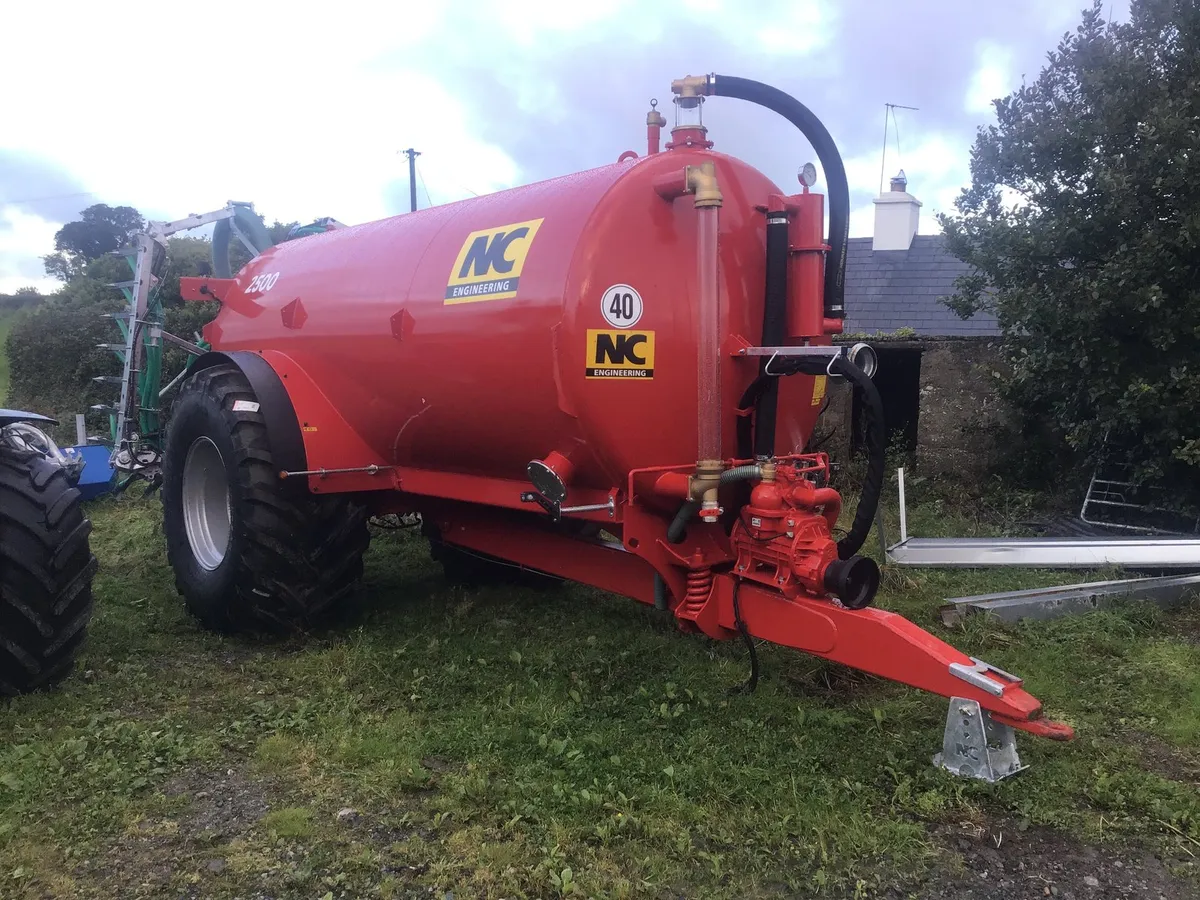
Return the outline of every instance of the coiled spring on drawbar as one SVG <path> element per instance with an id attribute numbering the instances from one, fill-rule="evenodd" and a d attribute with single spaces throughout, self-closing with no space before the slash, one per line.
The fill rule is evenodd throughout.
<path id="1" fill-rule="evenodd" d="M 684 609 L 693 616 L 699 613 L 708 599 L 713 585 L 713 573 L 710 567 L 689 570 L 687 576 L 686 591 L 683 603 Z"/>

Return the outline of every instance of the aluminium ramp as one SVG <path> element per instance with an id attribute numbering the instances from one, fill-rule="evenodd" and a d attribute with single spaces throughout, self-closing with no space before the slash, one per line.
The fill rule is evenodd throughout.
<path id="1" fill-rule="evenodd" d="M 902 566 L 949 568 L 976 567 L 1021 567 L 1057 569 L 1098 569 L 1112 566 L 1129 569 L 1157 569 L 1200 571 L 1200 539 L 1179 538 L 908 538 L 886 549 L 889 563 Z"/>
<path id="2" fill-rule="evenodd" d="M 912 538 L 908 536 L 904 468 L 899 468 L 897 474 L 901 541 L 889 547 L 886 543 L 881 509 L 877 514 L 878 529 L 888 563 L 901 566 L 940 568 L 1008 567 L 1079 569 L 1098 569 L 1112 566 L 1129 569 L 1152 569 L 1200 572 L 1200 537 L 1132 536 L 1107 537 L 945 538 Z"/>
<path id="3" fill-rule="evenodd" d="M 1104 581 L 950 598 L 940 610 L 944 624 L 953 626 L 973 614 L 988 614 L 1007 623 L 1024 620 L 1045 620 L 1107 607 L 1121 601 L 1132 600 L 1150 602 L 1164 608 L 1170 608 L 1180 603 L 1190 593 L 1200 591 L 1200 573 L 1159 577 Z"/>

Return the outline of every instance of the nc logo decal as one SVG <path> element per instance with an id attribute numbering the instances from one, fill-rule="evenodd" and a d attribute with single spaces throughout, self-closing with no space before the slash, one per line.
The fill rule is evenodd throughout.
<path id="1" fill-rule="evenodd" d="M 523 267 L 538 230 L 544 220 L 538 219 L 471 232 L 464 241 L 450 274 L 444 301 L 447 305 L 515 297 Z"/>

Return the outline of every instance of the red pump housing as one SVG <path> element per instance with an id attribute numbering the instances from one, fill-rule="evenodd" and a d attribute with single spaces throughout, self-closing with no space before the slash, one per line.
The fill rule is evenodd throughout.
<path id="1" fill-rule="evenodd" d="M 284 243 L 253 259 L 232 280 L 184 279 L 184 296 L 223 301 L 205 336 L 217 352 L 248 351 L 261 355 L 282 381 L 300 427 L 307 469 L 280 473 L 280 478 L 304 478 L 313 493 L 356 492 L 380 511 L 419 511 L 444 542 L 667 607 L 683 627 L 726 639 L 742 631 L 942 694 L 974 699 L 1005 723 L 1053 737 L 1068 737 L 1071 730 L 1042 719 L 1040 705 L 1015 681 L 987 671 L 972 682 L 954 671 L 975 662 L 897 615 L 862 606 L 875 590 L 840 603 L 835 596 L 848 571 L 832 535 L 842 498 L 827 486 L 826 456 L 804 453 L 825 393 L 826 375 L 780 377 L 774 459 L 737 459 L 741 398 L 760 375 L 765 354 L 753 355 L 764 327 L 767 215 L 788 215 L 786 330 L 789 344 L 829 347 L 842 322 L 824 315 L 823 201 L 817 193 L 789 196 L 747 163 L 715 151 L 700 125 L 676 128 L 665 152 L 658 152 L 660 114 L 647 119 L 649 155 L 531 185 Z M 717 428 L 721 459 L 697 457 L 707 425 Z M 701 82 L 687 78 L 674 88 L 695 109 Z M 734 480 L 756 481 L 746 504 Z M 717 395 L 704 399 L 704 380 L 716 375 Z"/>

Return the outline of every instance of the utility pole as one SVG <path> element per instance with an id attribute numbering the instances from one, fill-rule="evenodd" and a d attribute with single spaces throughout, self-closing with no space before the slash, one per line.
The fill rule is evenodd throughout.
<path id="1" fill-rule="evenodd" d="M 417 196 L 415 184 L 416 183 L 415 160 L 421 153 L 412 148 L 402 151 L 408 158 L 410 189 L 410 201 L 411 211 L 417 211 Z"/>

